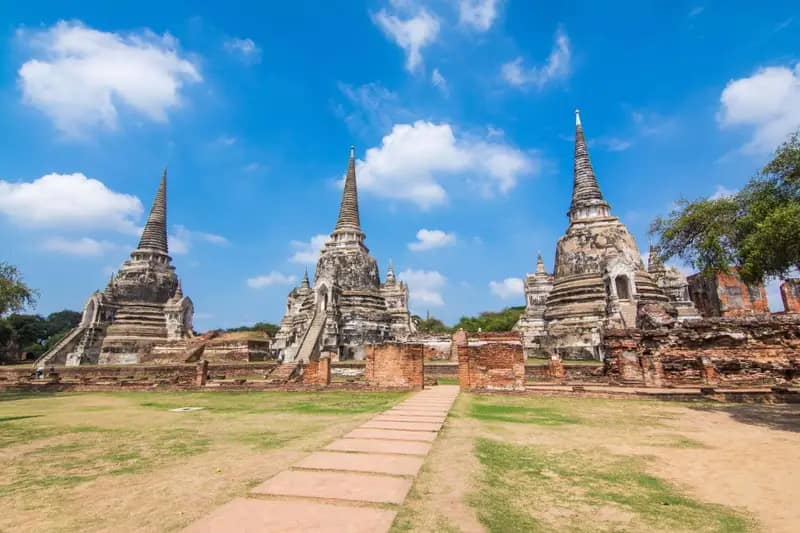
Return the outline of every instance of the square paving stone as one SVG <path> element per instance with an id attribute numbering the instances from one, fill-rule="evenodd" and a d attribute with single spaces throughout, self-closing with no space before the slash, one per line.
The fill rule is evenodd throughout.
<path id="1" fill-rule="evenodd" d="M 325 450 L 358 452 L 377 453 L 412 455 L 426 455 L 429 451 L 431 447 L 430 443 L 422 442 L 390 440 L 368 439 L 353 439 L 346 438 L 337 440 L 325 447 Z"/>
<path id="2" fill-rule="evenodd" d="M 397 511 L 368 507 L 360 507 L 344 506 L 306 501 L 273 501 L 254 499 L 238 498 L 217 509 L 209 515 L 185 529 L 185 533 L 241 533 L 274 532 L 358 533 L 384 532 L 389 531 Z"/>
<path id="3" fill-rule="evenodd" d="M 251 494 L 304 497 L 324 498 L 366 502 L 402 504 L 412 484 L 412 480 L 399 477 L 346 472 L 293 470 L 281 472 L 252 490 Z"/>
<path id="4" fill-rule="evenodd" d="M 419 422 L 397 422 L 376 420 L 372 420 L 363 424 L 360 428 L 381 429 L 388 429 L 412 431 L 428 431 L 435 432 L 439 430 L 442 425 L 441 423 Z"/>
<path id="5" fill-rule="evenodd" d="M 386 414 L 376 416 L 371 420 L 390 421 L 413 422 L 424 422 L 441 424 L 445 421 L 444 417 L 433 416 L 405 415 Z"/>
<path id="6" fill-rule="evenodd" d="M 411 431 L 365 428 L 358 428 L 345 435 L 345 438 L 383 439 L 391 440 L 412 441 L 432 442 L 436 439 L 437 433 L 424 431 Z"/>
<path id="7" fill-rule="evenodd" d="M 384 454 L 354 453 L 320 451 L 312 454 L 295 465 L 295 467 L 323 470 L 337 470 L 380 473 L 386 474 L 416 476 L 425 459 L 417 456 Z"/>

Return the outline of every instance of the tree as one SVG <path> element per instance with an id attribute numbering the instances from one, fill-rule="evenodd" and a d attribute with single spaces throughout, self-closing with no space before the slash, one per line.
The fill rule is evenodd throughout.
<path id="1" fill-rule="evenodd" d="M 36 295 L 36 291 L 27 286 L 22 279 L 21 275 L 16 267 L 5 262 L 0 262 L 0 316 L 4 316 L 10 313 L 19 312 L 35 303 Z"/>
<path id="2" fill-rule="evenodd" d="M 466 331 L 473 332 L 481 331 L 490 332 L 498 332 L 511 331 L 521 315 L 526 310 L 524 306 L 506 308 L 498 312 L 482 312 L 476 317 L 470 317 L 462 316 L 458 323 L 454 327 L 454 329 L 462 328 Z"/>
<path id="3" fill-rule="evenodd" d="M 658 237 L 662 260 L 679 257 L 706 274 L 727 270 L 730 265 L 739 265 L 742 278 L 749 282 L 760 281 L 768 277 L 783 277 L 800 266 L 800 130 L 778 148 L 773 159 L 737 193 L 728 197 L 702 199 L 692 202 L 682 200 L 668 216 L 657 218 L 651 226 L 651 233 Z"/>
<path id="4" fill-rule="evenodd" d="M 416 325 L 418 333 L 447 333 L 451 330 L 441 320 L 434 317 L 429 316 L 425 319 L 415 315 L 412 318 Z"/>

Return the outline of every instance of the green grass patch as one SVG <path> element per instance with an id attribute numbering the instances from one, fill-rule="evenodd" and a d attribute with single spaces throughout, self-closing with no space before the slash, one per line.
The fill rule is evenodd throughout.
<path id="1" fill-rule="evenodd" d="M 437 380 L 437 384 L 444 385 L 458 385 L 459 381 L 457 377 L 438 377 Z"/>
<path id="2" fill-rule="evenodd" d="M 609 455 L 598 452 L 552 451 L 537 447 L 516 445 L 483 438 L 476 441 L 475 452 L 482 466 L 482 472 L 476 489 L 470 499 L 481 521 L 490 532 L 543 531 L 656 531 L 745 532 L 755 527 L 750 517 L 720 505 L 704 503 L 683 495 L 676 489 L 659 479 L 646 473 L 642 459 Z"/>
<path id="3" fill-rule="evenodd" d="M 480 420 L 555 426 L 581 423 L 581 418 L 568 414 L 558 408 L 549 406 L 529 406 L 501 404 L 479 399 L 473 402 L 470 408 L 470 416 Z"/>

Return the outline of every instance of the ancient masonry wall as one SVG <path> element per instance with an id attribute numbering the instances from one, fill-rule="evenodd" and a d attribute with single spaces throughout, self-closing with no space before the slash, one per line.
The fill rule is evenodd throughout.
<path id="1" fill-rule="evenodd" d="M 304 369 L 303 378 L 303 384 L 313 386 L 328 386 L 331 380 L 330 355 L 320 357 L 318 360 L 312 360 L 308 362 Z"/>
<path id="2" fill-rule="evenodd" d="M 475 345 L 463 345 L 458 347 L 458 357 L 459 365 L 458 374 L 460 387 L 466 390 L 524 390 L 525 382 L 525 369 L 523 352 L 521 344 L 502 343 L 487 343 Z"/>
<path id="3" fill-rule="evenodd" d="M 424 378 L 424 348 L 422 344 L 387 343 L 378 345 L 369 345 L 366 349 L 367 355 L 365 373 L 365 379 L 370 386 L 392 388 L 409 388 L 418 390 L 423 388 Z"/>
<path id="4" fill-rule="evenodd" d="M 715 319 L 690 322 L 679 328 L 647 331 L 635 330 L 612 330 L 605 332 L 604 347 L 606 355 L 605 374 L 611 383 L 632 384 L 660 387 L 665 386 L 699 385 L 742 386 L 800 384 L 800 315 L 743 319 Z"/>
<path id="5" fill-rule="evenodd" d="M 701 315 L 706 317 L 741 318 L 756 315 L 766 315 L 770 313 L 764 283 L 752 284 L 747 284 L 739 276 L 733 268 L 730 273 L 719 273 L 711 277 L 707 277 L 702 274 L 695 274 L 687 278 L 691 298 Z"/>
<path id="6" fill-rule="evenodd" d="M 800 313 L 800 279 L 793 278 L 785 280 L 781 285 L 780 288 L 781 297 L 784 305 L 784 313 Z"/>

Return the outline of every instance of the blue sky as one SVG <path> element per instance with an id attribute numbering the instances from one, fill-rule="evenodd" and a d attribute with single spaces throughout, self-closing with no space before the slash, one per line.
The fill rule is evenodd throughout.
<path id="1" fill-rule="evenodd" d="M 646 251 L 648 223 L 680 197 L 695 198 L 737 190 L 769 157 L 771 149 L 800 124 L 800 74 L 797 6 L 792 2 L 614 2 L 524 2 L 520 0 L 379 0 L 363 2 L 280 2 L 237 8 L 193 2 L 41 2 L 33 0 L 0 6 L 0 108 L 6 133 L 0 152 L 0 258 L 20 266 L 28 283 L 41 291 L 38 312 L 80 308 L 93 290 L 100 289 L 133 248 L 163 168 L 169 168 L 169 218 L 172 254 L 185 291 L 195 302 L 197 330 L 280 320 L 287 295 L 334 224 L 349 144 L 357 147 L 362 222 L 370 249 L 385 272 L 389 258 L 412 289 L 412 310 L 454 322 L 462 315 L 522 304 L 521 278 L 534 268 L 538 249 L 551 269 L 556 240 L 566 228 L 572 176 L 573 109 L 580 107 L 593 161 L 606 198 Z"/>

